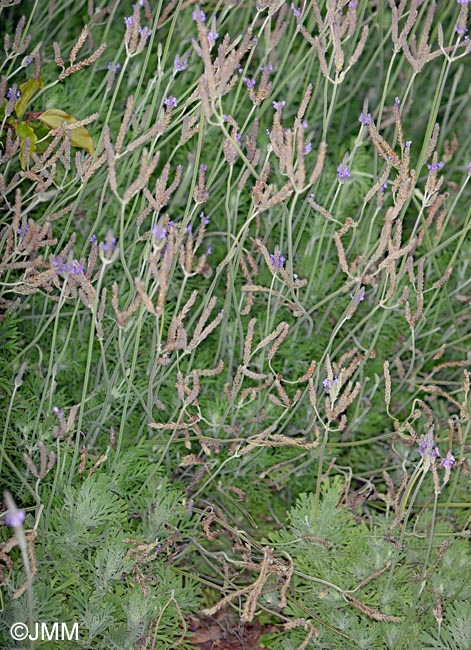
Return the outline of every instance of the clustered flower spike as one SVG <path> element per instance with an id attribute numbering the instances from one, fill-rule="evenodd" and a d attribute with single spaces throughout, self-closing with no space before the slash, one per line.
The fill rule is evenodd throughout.
<path id="1" fill-rule="evenodd" d="M 340 181 L 344 181 L 346 178 L 350 177 L 350 171 L 348 165 L 344 163 L 341 163 L 337 168 L 337 177 Z"/>

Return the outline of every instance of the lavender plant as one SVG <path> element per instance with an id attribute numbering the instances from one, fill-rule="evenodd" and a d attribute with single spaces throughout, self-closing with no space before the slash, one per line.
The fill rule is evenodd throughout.
<path id="1" fill-rule="evenodd" d="M 3 647 L 17 647 L 10 633 L 13 622 L 79 623 L 79 638 L 71 648 L 242 648 L 246 631 L 259 648 L 441 648 L 463 650 L 469 648 L 469 429 L 470 353 L 468 256 L 470 144 L 468 3 L 421 0 L 200 1 L 85 2 L 0 0 L 3 50 L 0 62 L 0 391 L 2 395 L 0 473 L 5 502 L 0 513 L 0 587 L 2 591 Z M 64 641 L 24 639 L 25 648 L 63 648 Z"/>

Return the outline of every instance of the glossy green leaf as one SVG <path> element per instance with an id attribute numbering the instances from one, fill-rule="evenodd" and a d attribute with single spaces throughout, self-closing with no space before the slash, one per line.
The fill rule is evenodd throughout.
<path id="1" fill-rule="evenodd" d="M 19 88 L 21 95 L 15 105 L 15 113 L 20 120 L 24 114 L 29 103 L 34 95 L 39 89 L 43 88 L 44 84 L 42 77 L 37 78 L 39 79 L 32 78 L 20 85 Z"/>
<path id="2" fill-rule="evenodd" d="M 59 109 L 49 109 L 37 117 L 42 123 L 51 128 L 58 128 L 64 121 L 68 124 L 75 124 L 78 120 L 69 114 Z M 73 146 L 85 149 L 88 153 L 93 154 L 94 150 L 94 144 L 91 136 L 85 127 L 79 127 L 70 131 L 72 147 Z"/>

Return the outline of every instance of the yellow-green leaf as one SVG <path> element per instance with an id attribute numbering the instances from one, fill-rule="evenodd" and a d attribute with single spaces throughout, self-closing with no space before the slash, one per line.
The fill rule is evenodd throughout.
<path id="1" fill-rule="evenodd" d="M 20 122 L 15 125 L 15 131 L 17 135 L 20 139 L 20 149 L 19 158 L 21 166 L 23 170 L 27 167 L 26 155 L 26 139 L 29 138 L 29 156 L 31 156 L 36 150 L 37 137 L 33 129 L 30 125 L 25 122 Z"/>
<path id="2" fill-rule="evenodd" d="M 28 80 L 19 86 L 19 88 L 21 95 L 17 102 L 15 104 L 15 113 L 20 120 L 24 114 L 29 103 L 36 91 L 44 87 L 44 83 L 42 77 L 37 78 L 39 79 L 32 78 Z"/>
<path id="3" fill-rule="evenodd" d="M 59 109 L 49 109 L 37 117 L 42 123 L 51 128 L 57 128 L 65 122 L 68 124 L 73 124 L 77 122 L 77 119 L 65 112 Z M 94 144 L 91 136 L 85 127 L 78 127 L 78 128 L 70 130 L 71 140 L 72 147 L 73 146 L 85 149 L 88 153 L 93 154 L 94 150 Z"/>

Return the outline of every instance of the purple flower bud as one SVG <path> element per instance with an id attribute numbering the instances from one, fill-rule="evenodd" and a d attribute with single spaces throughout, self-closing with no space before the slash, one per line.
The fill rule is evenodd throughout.
<path id="1" fill-rule="evenodd" d="M 178 104 L 176 97 L 172 96 L 171 96 L 164 99 L 164 105 L 169 108 L 173 108 L 177 107 L 177 102 Z"/>
<path id="2" fill-rule="evenodd" d="M 323 386 L 325 390 L 330 391 L 334 384 L 338 381 L 338 377 L 336 375 L 332 380 L 328 378 L 326 378 L 323 382 Z"/>
<path id="3" fill-rule="evenodd" d="M 205 164 L 201 164 L 200 167 L 204 172 L 207 171 L 207 165 Z"/>
<path id="4" fill-rule="evenodd" d="M 190 234 L 192 234 L 193 228 L 192 229 L 192 224 L 188 224 L 187 227 L 187 232 Z"/>
<path id="5" fill-rule="evenodd" d="M 355 297 L 356 296 L 352 293 L 349 294 L 353 301 L 354 300 L 358 303 L 363 301 L 365 298 L 365 287 L 362 286 L 358 295 Z"/>
<path id="6" fill-rule="evenodd" d="M 348 2 L 348 7 L 352 9 L 356 9 L 358 6 L 358 0 L 350 0 L 349 4 Z"/>
<path id="7" fill-rule="evenodd" d="M 247 87 L 247 88 L 251 88 L 255 86 L 256 82 L 256 80 L 254 79 L 248 79 L 246 76 L 245 78 L 244 76 L 243 81 Z"/>
<path id="8" fill-rule="evenodd" d="M 14 512 L 8 511 L 4 518 L 5 524 L 11 527 L 17 527 L 21 526 L 24 522 L 26 517 L 26 513 L 22 510 L 17 510 Z"/>
<path id="9" fill-rule="evenodd" d="M 459 25 L 455 25 L 455 27 L 454 29 L 457 34 L 461 36 L 465 34 L 469 30 L 465 27 L 460 27 Z"/>
<path id="10" fill-rule="evenodd" d="M 111 71 L 116 72 L 120 68 L 120 64 L 119 63 L 109 62 L 107 65 L 107 69 Z"/>
<path id="11" fill-rule="evenodd" d="M 209 31 L 208 34 L 207 38 L 210 45 L 214 45 L 219 35 L 216 31 Z"/>
<path id="12" fill-rule="evenodd" d="M 400 105 L 401 101 L 399 97 L 395 97 L 395 103 L 398 107 Z"/>
<path id="13" fill-rule="evenodd" d="M 410 147 L 412 143 L 412 141 L 408 140 L 410 141 L 406 141 L 405 143 L 405 147 L 410 148 Z"/>
<path id="14" fill-rule="evenodd" d="M 202 224 L 207 225 L 209 224 L 210 220 L 210 218 L 203 213 L 205 212 L 201 212 L 200 217 L 200 221 L 201 219 Z"/>
<path id="15" fill-rule="evenodd" d="M 278 247 L 276 247 L 274 253 L 270 254 L 270 258 L 272 265 L 279 268 L 283 267 L 283 265 L 286 260 L 284 256 L 281 253 Z"/>
<path id="16" fill-rule="evenodd" d="M 27 66 L 31 64 L 33 60 L 31 57 L 27 56 L 24 60 L 24 65 Z"/>
<path id="17" fill-rule="evenodd" d="M 301 126 L 303 129 L 307 129 L 308 127 L 308 121 L 305 119 L 304 119 L 301 124 Z"/>
<path id="18" fill-rule="evenodd" d="M 301 9 L 296 8 L 294 4 L 295 3 L 291 3 L 290 7 L 293 14 L 296 19 L 302 18 L 301 17 Z"/>
<path id="19" fill-rule="evenodd" d="M 187 57 L 183 58 L 181 58 L 177 55 L 175 58 L 174 63 L 174 69 L 177 73 L 178 72 L 184 71 L 187 67 L 188 63 L 188 59 Z"/>
<path id="20" fill-rule="evenodd" d="M 167 231 L 165 227 L 162 227 L 157 224 L 155 224 L 152 230 L 152 234 L 155 239 L 157 240 L 161 240 L 165 239 L 167 235 Z"/>
<path id="21" fill-rule="evenodd" d="M 209 247 L 208 245 L 205 255 L 208 256 L 212 253 L 212 249 L 210 245 Z"/>
<path id="22" fill-rule="evenodd" d="M 129 17 L 125 17 L 124 20 L 126 27 L 130 27 L 133 25 L 134 21 L 134 20 L 133 16 L 127 16 Z"/>
<path id="23" fill-rule="evenodd" d="M 148 39 L 152 32 L 150 28 L 146 26 L 144 27 L 139 27 L 139 35 L 146 40 Z"/>
<path id="24" fill-rule="evenodd" d="M 13 88 L 9 88 L 9 89 L 6 96 L 9 99 L 11 99 L 13 95 Z M 18 100 L 21 96 L 21 92 L 18 90 L 17 90 L 15 95 Z"/>
<path id="25" fill-rule="evenodd" d="M 305 155 L 309 154 L 312 150 L 312 146 L 311 142 L 308 142 L 304 145 L 303 150 L 304 155 Z"/>
<path id="26" fill-rule="evenodd" d="M 448 470 L 452 468 L 452 467 L 456 461 L 451 451 L 448 451 L 446 457 L 441 461 L 440 465 L 444 467 Z"/>
<path id="27" fill-rule="evenodd" d="M 97 240 L 96 234 L 92 234 L 89 239 L 90 242 L 93 243 Z"/>
<path id="28" fill-rule="evenodd" d="M 346 178 L 350 177 L 350 172 L 349 168 L 347 164 L 341 163 L 337 168 L 337 177 L 340 181 L 344 181 Z"/>
<path id="29" fill-rule="evenodd" d="M 471 163 L 469 163 L 467 167 L 468 172 L 471 173 Z"/>
<path id="30" fill-rule="evenodd" d="M 204 12 L 197 7 L 193 10 L 192 17 L 195 22 L 197 22 L 204 23 L 206 19 L 206 16 Z"/>
<path id="31" fill-rule="evenodd" d="M 281 109 L 280 110 L 285 106 L 286 102 L 287 101 L 283 100 L 279 102 L 273 100 L 272 104 L 276 111 L 277 110 Z"/>
<path id="32" fill-rule="evenodd" d="M 437 171 L 444 167 L 445 163 L 442 161 L 440 161 L 440 162 L 427 165 L 428 169 L 431 171 Z"/>
<path id="33" fill-rule="evenodd" d="M 359 116 L 359 120 L 362 125 L 367 125 L 370 123 L 371 119 L 371 114 L 369 113 L 365 114 L 364 112 L 361 112 Z"/>

